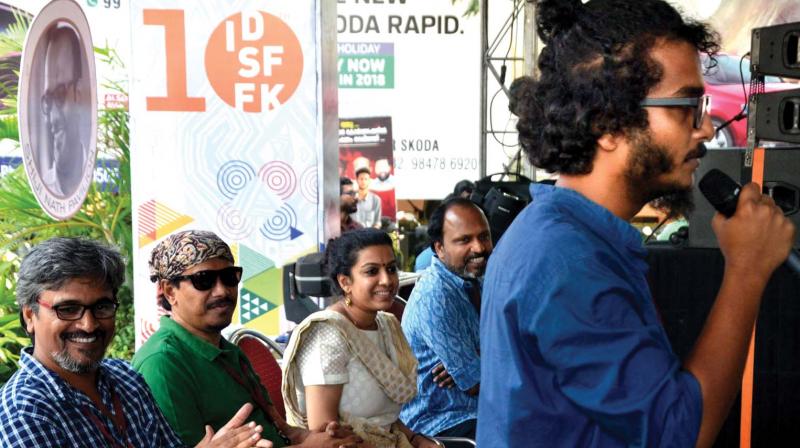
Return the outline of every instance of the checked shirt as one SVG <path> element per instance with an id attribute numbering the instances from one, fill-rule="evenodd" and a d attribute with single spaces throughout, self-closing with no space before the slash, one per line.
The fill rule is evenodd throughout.
<path id="1" fill-rule="evenodd" d="M 98 372 L 98 386 L 105 408 L 113 410 L 112 389 L 120 401 L 127 426 L 127 438 L 116 429 L 112 421 L 95 406 L 88 396 L 74 388 L 56 374 L 46 368 L 31 355 L 33 349 L 27 348 L 21 353 L 20 368 L 0 390 L 0 446 L 5 448 L 20 447 L 98 447 L 110 445 L 93 419 L 87 413 L 91 413 L 105 425 L 109 434 L 115 439 L 115 447 L 151 448 L 156 447 L 180 447 L 185 446 L 170 427 L 157 407 L 149 390 L 141 376 L 122 360 L 108 359 L 103 360 Z"/>

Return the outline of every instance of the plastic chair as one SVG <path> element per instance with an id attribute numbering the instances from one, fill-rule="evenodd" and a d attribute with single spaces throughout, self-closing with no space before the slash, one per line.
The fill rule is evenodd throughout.
<path id="1" fill-rule="evenodd" d="M 407 301 L 399 295 L 396 295 L 392 304 L 388 312 L 394 314 L 398 321 L 402 322 L 402 318 Z"/>
<path id="2" fill-rule="evenodd" d="M 275 408 L 284 420 L 286 416 L 281 390 L 282 378 L 282 371 L 276 357 L 283 358 L 283 348 L 274 341 L 257 331 L 246 328 L 240 328 L 233 332 L 229 338 L 230 342 L 238 346 L 244 353 L 250 362 L 261 383 L 266 389 Z"/>

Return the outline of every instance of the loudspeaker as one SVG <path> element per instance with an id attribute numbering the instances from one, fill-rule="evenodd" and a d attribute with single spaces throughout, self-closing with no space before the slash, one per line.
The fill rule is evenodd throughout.
<path id="1" fill-rule="evenodd" d="M 531 200 L 529 189 L 531 180 L 525 176 L 514 173 L 496 173 L 488 176 L 476 182 L 476 187 L 469 199 L 477 204 L 485 213 L 489 223 L 493 244 L 497 242 L 516 216 Z M 514 181 L 492 180 L 495 176 L 516 177 Z"/>
<path id="2" fill-rule="evenodd" d="M 784 212 L 800 230 L 800 147 L 769 148 L 765 152 L 764 178 L 763 193 L 771 196 Z M 695 209 L 687 218 L 690 222 L 688 243 L 689 247 L 704 248 L 718 248 L 718 242 L 711 228 L 711 220 L 716 212 L 698 189 L 694 187 L 693 194 Z M 710 169 L 716 168 L 722 171 L 741 184 L 745 149 L 739 148 L 728 149 L 709 149 L 695 173 L 695 182 L 699 181 Z M 796 234 L 795 247 L 800 246 L 800 232 Z"/>
<path id="3" fill-rule="evenodd" d="M 294 263 L 285 265 L 283 271 L 284 309 L 287 320 L 300 324 L 311 313 L 321 310 L 321 306 L 309 297 L 328 297 L 332 295 L 330 280 L 325 274 L 323 253 L 313 253 L 300 258 Z"/>
<path id="4" fill-rule="evenodd" d="M 800 144 L 800 89 L 789 90 L 757 94 L 751 96 L 749 103 L 752 118 L 748 122 L 748 132 L 754 133 L 757 140 L 779 141 L 794 144 Z"/>
<path id="5" fill-rule="evenodd" d="M 800 77 L 800 22 L 789 23 L 752 29 L 751 36 L 751 71 L 761 75 L 771 75 L 795 78 Z"/>

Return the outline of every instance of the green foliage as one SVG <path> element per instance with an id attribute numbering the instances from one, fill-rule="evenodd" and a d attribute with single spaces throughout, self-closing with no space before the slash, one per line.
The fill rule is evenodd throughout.
<path id="1" fill-rule="evenodd" d="M 466 10 L 463 16 L 469 16 L 478 14 L 480 9 L 480 5 L 479 0 L 466 0 L 469 2 Z M 455 4 L 463 0 L 451 0 L 452 4 Z M 483 1 L 489 1 L 485 0 Z"/>
<path id="2" fill-rule="evenodd" d="M 106 242 L 119 248 L 127 263 L 126 281 L 118 293 L 120 304 L 117 316 L 117 332 L 108 352 L 109 356 L 130 359 L 133 353 L 134 337 L 133 318 L 132 271 L 132 219 L 130 179 L 128 111 L 122 108 L 100 110 L 98 116 L 98 155 L 100 159 L 115 160 L 118 164 L 118 170 L 106 170 L 109 176 L 105 187 L 93 182 L 83 206 L 75 216 L 66 221 L 54 221 L 43 212 L 30 189 L 23 166 L 0 179 L 0 270 L 0 385 L 15 371 L 21 347 L 30 344 L 20 325 L 15 297 L 16 274 L 21 259 L 32 246 L 53 236 L 80 236 Z M 16 107 L 0 109 L 0 136 L 14 139 L 15 135 L 4 131 L 5 127 L 16 126 Z M 0 54 L 12 44 L 12 36 L 19 39 L 19 49 L 26 33 L 13 26 L 0 36 Z M 112 49 L 96 49 L 100 62 L 114 66 L 122 66 L 119 57 Z M 5 84 L 0 91 L 14 93 L 3 100 L 4 105 L 16 105 L 16 87 Z M 106 86 L 122 94 L 126 94 L 126 86 L 121 83 L 111 83 Z M 18 25 L 27 28 L 27 23 L 18 18 Z"/>

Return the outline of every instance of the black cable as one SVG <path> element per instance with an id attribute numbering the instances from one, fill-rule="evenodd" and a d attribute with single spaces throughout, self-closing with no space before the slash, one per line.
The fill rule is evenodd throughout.
<path id="1" fill-rule="evenodd" d="M 490 133 L 497 143 L 503 147 L 512 148 L 517 146 L 513 145 L 506 144 L 498 139 L 496 135 L 494 130 L 493 119 L 493 105 L 494 101 L 499 93 L 503 90 L 502 85 L 492 97 L 489 107 L 489 126 L 491 130 Z"/>
<path id="2" fill-rule="evenodd" d="M 651 235 L 648 235 L 643 244 L 647 244 L 657 232 L 667 221 L 671 219 L 672 218 L 668 215 L 654 228 L 650 234 Z"/>
<path id="3" fill-rule="evenodd" d="M 512 8 L 512 13 L 509 34 L 509 45 L 506 53 L 504 57 L 504 61 L 501 65 L 500 75 L 499 80 L 501 85 L 504 85 L 506 76 L 507 68 L 505 61 L 509 57 L 514 41 L 514 28 L 517 17 L 517 4 L 519 0 L 514 0 Z"/>
<path id="4" fill-rule="evenodd" d="M 519 0 L 514 0 L 512 8 L 512 14 L 509 35 L 509 46 L 505 56 L 507 59 L 513 46 L 514 32 L 514 28 L 515 22 L 517 18 L 517 7 Z"/>
<path id="5" fill-rule="evenodd" d="M 748 100 L 749 96 L 745 84 L 743 71 L 742 64 L 745 58 L 750 55 L 750 52 L 746 52 L 740 59 L 739 64 L 740 79 L 743 91 L 744 99 L 744 103 L 740 112 L 735 115 L 730 119 L 724 122 L 719 126 L 715 130 L 714 135 L 716 139 L 718 133 L 731 124 L 735 121 L 738 121 L 748 116 L 747 110 Z M 713 98 L 712 100 L 712 109 L 713 107 Z M 752 83 L 752 77 L 751 80 Z"/>

